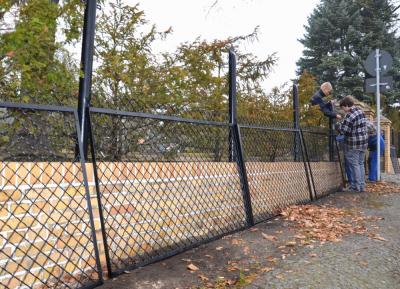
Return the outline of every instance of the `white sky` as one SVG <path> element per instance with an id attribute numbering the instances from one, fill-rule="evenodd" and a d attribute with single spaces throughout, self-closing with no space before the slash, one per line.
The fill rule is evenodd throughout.
<path id="1" fill-rule="evenodd" d="M 139 9 L 144 10 L 146 19 L 152 24 L 156 24 L 158 30 L 162 31 L 171 26 L 174 32 L 167 38 L 166 43 L 159 47 L 160 50 L 174 51 L 179 43 L 195 40 L 199 35 L 203 39 L 211 40 L 237 36 L 251 33 L 255 27 L 259 25 L 259 41 L 245 46 L 246 50 L 253 53 L 262 59 L 273 52 L 277 52 L 278 62 L 265 84 L 265 88 L 268 92 L 272 87 L 280 85 L 295 77 L 296 62 L 301 56 L 303 47 L 297 40 L 304 36 L 304 27 L 307 23 L 307 18 L 321 0 L 219 0 L 215 6 L 211 8 L 216 0 L 145 0 L 141 1 L 133 0 L 124 0 L 130 4 L 139 3 Z"/>

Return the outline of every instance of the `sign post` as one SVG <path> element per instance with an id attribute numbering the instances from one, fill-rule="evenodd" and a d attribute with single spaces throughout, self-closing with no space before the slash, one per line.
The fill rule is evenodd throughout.
<path id="1" fill-rule="evenodd" d="M 393 59 L 391 55 L 387 52 L 378 48 L 376 50 L 371 52 L 368 56 L 364 64 L 366 71 L 372 76 L 376 76 L 376 78 L 370 78 L 366 79 L 365 84 L 365 92 L 376 92 L 377 129 L 377 154 L 378 158 L 377 165 L 377 179 L 379 182 L 381 178 L 380 169 L 380 153 L 381 149 L 380 144 L 381 133 L 380 122 L 381 117 L 380 98 L 380 93 L 391 89 L 393 85 L 393 78 L 390 76 L 384 76 L 391 68 L 393 63 Z"/>
<path id="2" fill-rule="evenodd" d="M 379 181 L 381 180 L 380 175 L 380 139 L 381 135 L 380 122 L 380 54 L 379 49 L 376 49 L 375 53 L 376 63 L 376 103 L 377 109 L 376 107 L 377 113 L 377 154 L 378 158 L 377 165 L 377 180 Z"/>

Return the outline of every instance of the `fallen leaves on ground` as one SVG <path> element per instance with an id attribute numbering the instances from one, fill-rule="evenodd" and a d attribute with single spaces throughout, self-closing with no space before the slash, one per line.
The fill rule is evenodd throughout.
<path id="1" fill-rule="evenodd" d="M 376 239 L 377 240 L 386 242 L 387 241 L 386 239 L 382 237 L 377 234 L 371 232 L 371 233 L 368 234 L 368 238 L 369 237 L 373 239 Z"/>
<path id="2" fill-rule="evenodd" d="M 239 271 L 240 269 L 239 265 L 237 261 L 228 261 L 227 271 L 231 272 L 234 271 Z"/>
<path id="3" fill-rule="evenodd" d="M 265 273 L 269 272 L 273 270 L 273 268 L 269 267 L 264 267 L 260 269 L 260 272 Z"/>
<path id="4" fill-rule="evenodd" d="M 272 235 L 264 234 L 266 233 L 261 233 L 263 238 L 270 241 L 276 241 L 277 239 L 277 237 Z"/>
<path id="5" fill-rule="evenodd" d="M 207 277 L 203 274 L 199 274 L 198 276 L 200 280 L 201 279 L 203 281 L 209 281 L 209 278 Z"/>
<path id="6" fill-rule="evenodd" d="M 285 278 L 283 274 L 279 274 L 275 276 L 277 279 L 284 280 Z"/>
<path id="7" fill-rule="evenodd" d="M 286 208 L 281 214 L 284 218 L 286 220 L 294 222 L 294 226 L 302 230 L 296 235 L 298 239 L 318 240 L 322 243 L 328 241 L 336 242 L 341 241 L 342 236 L 353 233 L 364 234 L 367 230 L 365 222 L 374 219 L 372 218 L 359 215 L 337 208 L 325 206 L 319 206 L 312 204 L 307 205 L 296 205 Z M 309 243 L 307 242 L 300 242 L 301 245 Z"/>
<path id="8" fill-rule="evenodd" d="M 376 182 L 372 183 L 367 183 L 366 186 L 365 191 L 367 192 L 383 194 L 386 193 L 400 193 L 400 186 L 396 184 L 392 183 L 382 182 Z"/>
<path id="9" fill-rule="evenodd" d="M 294 241 L 290 241 L 286 243 L 287 248 L 288 247 L 292 247 L 296 246 L 297 243 Z"/>
<path id="10" fill-rule="evenodd" d="M 239 239 L 233 239 L 231 242 L 232 245 L 239 245 L 243 243 L 243 240 Z"/>
<path id="11" fill-rule="evenodd" d="M 187 264 L 187 269 L 191 271 L 197 271 L 200 269 L 198 267 L 191 263 L 188 265 Z"/>

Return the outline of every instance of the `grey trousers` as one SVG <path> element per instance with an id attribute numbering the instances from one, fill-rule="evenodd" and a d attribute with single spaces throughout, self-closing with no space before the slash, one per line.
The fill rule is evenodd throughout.
<path id="1" fill-rule="evenodd" d="M 345 150 L 345 157 L 349 165 L 349 167 L 352 178 L 351 184 L 350 184 L 353 189 L 360 191 L 364 191 L 365 187 L 365 169 L 364 165 L 365 161 L 365 150 L 349 149 L 349 148 Z"/>

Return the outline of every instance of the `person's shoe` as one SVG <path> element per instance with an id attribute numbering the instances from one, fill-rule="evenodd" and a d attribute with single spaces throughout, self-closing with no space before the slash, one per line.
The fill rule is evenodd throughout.
<path id="1" fill-rule="evenodd" d="M 352 187 L 346 187 L 348 188 L 344 188 L 343 191 L 344 192 L 350 192 L 351 193 L 358 192 L 358 190 Z"/>

